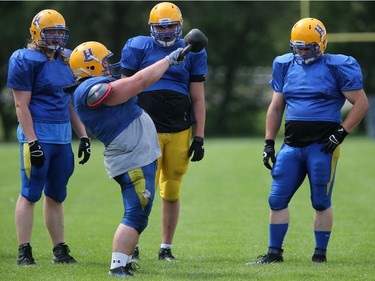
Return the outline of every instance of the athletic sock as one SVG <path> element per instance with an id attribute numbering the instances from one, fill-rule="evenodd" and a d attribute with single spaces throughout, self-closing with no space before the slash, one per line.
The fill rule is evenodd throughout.
<path id="1" fill-rule="evenodd" d="M 283 242 L 288 229 L 289 225 L 288 223 L 284 224 L 270 224 L 269 227 L 269 248 L 283 249 L 282 248 Z"/>
<path id="2" fill-rule="evenodd" d="M 316 246 L 317 250 L 318 249 L 326 250 L 328 246 L 329 238 L 330 240 L 331 231 L 314 231 Z"/>
<path id="3" fill-rule="evenodd" d="M 123 253 L 117 252 L 113 252 L 112 254 L 112 258 L 111 265 L 110 269 L 116 268 L 121 266 L 125 266 L 127 262 L 129 256 Z"/>
<path id="4" fill-rule="evenodd" d="M 172 247 L 172 245 L 170 244 L 166 244 L 162 243 L 160 247 L 160 248 L 167 249 L 171 249 Z"/>

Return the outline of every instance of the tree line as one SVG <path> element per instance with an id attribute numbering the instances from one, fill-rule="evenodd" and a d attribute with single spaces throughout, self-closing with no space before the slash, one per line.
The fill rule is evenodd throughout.
<path id="1" fill-rule="evenodd" d="M 198 28 L 210 39 L 207 47 L 209 71 L 206 83 L 207 123 L 207 136 L 252 136 L 263 135 L 264 125 L 264 114 L 271 97 L 272 91 L 268 83 L 271 77 L 271 68 L 274 57 L 289 52 L 290 31 L 294 23 L 300 19 L 300 2 L 295 1 L 176 1 L 183 14 L 183 30 L 185 35 L 193 28 Z M 3 140 L 10 140 L 15 134 L 16 119 L 12 99 L 4 96 L 9 94 L 6 88 L 8 60 L 14 50 L 26 47 L 31 20 L 38 11 L 49 8 L 57 10 L 63 15 L 70 30 L 67 48 L 72 49 L 82 42 L 92 40 L 103 42 L 114 54 L 114 59 L 119 60 L 123 46 L 128 38 L 138 35 L 149 35 L 148 19 L 150 11 L 157 2 L 151 1 L 22 1 L 0 1 L 0 21 L 5 28 L 1 30 L 0 61 L 1 92 L 0 97 L 0 114 L 2 122 Z M 361 64 L 364 76 L 364 87 L 368 95 L 375 95 L 375 65 L 374 42 L 342 43 L 329 43 L 329 33 L 352 32 L 371 32 L 375 30 L 375 2 L 369 1 L 310 1 L 310 16 L 318 18 L 324 23 L 328 33 L 328 42 L 327 53 L 340 53 L 354 56 Z M 365 129 L 363 124 L 360 128 Z"/>

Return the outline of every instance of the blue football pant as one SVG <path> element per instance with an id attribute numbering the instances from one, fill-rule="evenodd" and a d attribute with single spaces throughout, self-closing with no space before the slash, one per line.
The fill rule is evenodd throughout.
<path id="1" fill-rule="evenodd" d="M 43 167 L 37 168 L 31 165 L 28 143 L 24 143 L 20 145 L 21 180 L 21 195 L 31 202 L 36 202 L 40 200 L 43 190 L 45 195 L 59 202 L 63 202 L 67 195 L 67 185 L 70 177 L 74 170 L 74 155 L 72 149 L 71 144 L 58 144 L 40 143 L 45 155 L 45 161 Z"/>
<path id="2" fill-rule="evenodd" d="M 290 201 L 294 194 L 302 184 L 307 174 L 309 180 L 312 206 L 316 210 L 321 211 L 331 207 L 331 197 L 334 184 L 335 175 L 337 162 L 339 157 L 340 151 L 339 147 L 331 154 L 326 154 L 320 151 L 321 144 L 314 143 L 304 147 L 293 147 L 283 144 L 276 157 L 276 161 L 271 172 L 273 178 L 269 200 L 269 205 L 272 210 L 281 210 L 287 208 Z"/>

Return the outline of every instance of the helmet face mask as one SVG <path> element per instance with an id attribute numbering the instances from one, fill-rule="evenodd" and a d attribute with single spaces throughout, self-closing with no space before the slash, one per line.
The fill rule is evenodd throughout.
<path id="1" fill-rule="evenodd" d="M 295 59 L 298 64 L 308 64 L 313 62 L 317 59 L 322 56 L 326 48 L 327 44 L 327 37 L 326 30 L 323 24 L 318 20 L 314 18 L 304 18 L 297 22 L 293 27 L 291 33 L 291 37 L 290 44 L 291 50 L 294 55 Z M 301 50 L 302 51 L 307 51 L 306 54 L 302 54 Z"/>
<path id="2" fill-rule="evenodd" d="M 314 42 L 310 44 L 306 44 L 303 42 L 293 41 L 295 42 L 290 42 L 290 46 L 293 53 L 295 59 L 298 64 L 308 64 L 313 62 L 322 55 L 322 51 L 320 51 L 319 46 Z"/>
<path id="3" fill-rule="evenodd" d="M 33 19 L 31 23 L 30 32 L 32 39 L 38 47 L 53 51 L 62 51 L 65 47 L 66 44 L 69 37 L 69 29 L 65 25 L 65 20 L 61 14 L 54 10 L 41 10 Z"/>
<path id="4" fill-rule="evenodd" d="M 151 10 L 149 20 L 150 32 L 151 36 L 155 39 L 158 44 L 164 47 L 169 47 L 176 43 L 177 40 L 181 38 L 182 34 L 182 24 L 183 22 L 182 15 L 179 9 L 175 4 L 168 2 L 163 2 L 158 4 Z"/>
<path id="5" fill-rule="evenodd" d="M 73 50 L 69 60 L 70 66 L 77 81 L 78 80 L 86 77 L 105 76 L 111 76 L 114 78 L 119 78 L 121 74 L 120 71 L 121 70 L 120 63 L 110 64 L 109 59 L 113 54 L 112 52 L 107 49 L 104 45 L 98 42 L 94 41 L 90 41 L 81 44 Z"/>

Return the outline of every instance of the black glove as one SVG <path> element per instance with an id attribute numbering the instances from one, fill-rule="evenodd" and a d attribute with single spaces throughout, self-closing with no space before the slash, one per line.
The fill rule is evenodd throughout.
<path id="1" fill-rule="evenodd" d="M 30 154 L 31 165 L 37 167 L 42 167 L 44 164 L 45 158 L 43 150 L 38 141 L 39 140 L 34 140 L 29 142 L 28 142 Z"/>
<path id="2" fill-rule="evenodd" d="M 275 151 L 274 144 L 275 146 L 275 141 L 273 140 L 267 139 L 269 140 L 265 140 L 265 144 L 263 154 L 263 162 L 266 168 L 272 170 L 272 166 L 270 165 L 269 160 L 269 158 L 274 165 L 275 161 Z"/>
<path id="3" fill-rule="evenodd" d="M 191 160 L 193 162 L 202 160 L 204 156 L 204 139 L 200 137 L 194 137 L 194 138 L 190 146 L 188 153 L 188 157 L 190 157 L 193 153 L 194 151 L 194 154 Z"/>
<path id="4" fill-rule="evenodd" d="M 321 151 L 327 153 L 325 154 L 333 153 L 334 150 L 343 142 L 345 138 L 348 134 L 342 126 L 340 125 L 329 137 L 322 140 L 317 143 L 323 143 L 323 145 L 320 150 Z"/>
<path id="5" fill-rule="evenodd" d="M 80 140 L 79 148 L 78 153 L 78 157 L 81 158 L 83 153 L 83 158 L 80 162 L 79 160 L 79 164 L 84 164 L 89 160 L 91 153 L 90 146 L 90 142 L 89 138 L 85 137 L 81 137 Z"/>

